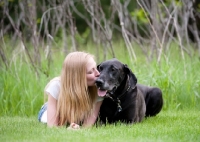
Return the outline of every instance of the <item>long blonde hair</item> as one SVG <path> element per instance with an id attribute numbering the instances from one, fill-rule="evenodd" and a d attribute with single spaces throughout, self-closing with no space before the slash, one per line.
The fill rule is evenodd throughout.
<path id="1" fill-rule="evenodd" d="M 89 88 L 87 84 L 86 71 L 86 63 L 87 65 L 89 59 L 94 58 L 91 54 L 83 52 L 73 52 L 69 54 L 68 54 L 64 61 L 62 69 L 60 78 L 61 80 L 61 85 L 57 106 L 57 115 L 59 118 L 59 125 L 63 125 L 67 123 L 76 123 L 78 124 L 85 119 L 90 115 L 91 115 L 93 106 L 96 100 L 97 94 L 97 90 L 95 86 L 90 87 Z"/>

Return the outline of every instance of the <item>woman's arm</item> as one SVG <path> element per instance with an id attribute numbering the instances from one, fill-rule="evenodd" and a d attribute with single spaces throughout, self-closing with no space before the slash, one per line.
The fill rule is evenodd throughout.
<path id="1" fill-rule="evenodd" d="M 56 116 L 57 102 L 57 100 L 56 99 L 52 97 L 53 96 L 49 94 L 48 96 L 48 100 L 47 113 L 47 125 L 51 127 L 52 126 L 58 126 L 58 118 Z"/>
<path id="2" fill-rule="evenodd" d="M 51 127 L 54 126 L 58 126 L 58 118 L 56 116 L 57 102 L 58 101 L 54 98 L 49 94 L 48 96 L 48 100 L 47 113 L 47 125 Z M 69 129 L 73 129 L 71 130 L 76 129 L 80 129 L 79 125 L 74 123 L 71 123 L 69 127 L 67 128 Z"/>
<path id="3" fill-rule="evenodd" d="M 97 102 L 96 102 L 94 110 L 92 115 L 85 120 L 84 121 L 83 126 L 86 127 L 90 127 L 95 123 L 99 113 L 100 107 L 103 101 L 99 101 Z"/>

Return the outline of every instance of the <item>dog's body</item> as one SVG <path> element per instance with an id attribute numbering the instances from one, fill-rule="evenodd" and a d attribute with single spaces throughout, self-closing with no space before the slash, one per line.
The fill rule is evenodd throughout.
<path id="1" fill-rule="evenodd" d="M 122 122 L 129 123 L 141 122 L 145 116 L 152 116 L 156 115 L 162 108 L 162 102 L 160 103 L 159 108 L 154 103 L 155 98 L 153 97 L 161 96 L 162 101 L 162 93 L 159 88 L 153 88 L 146 86 L 137 84 L 137 79 L 130 69 L 125 65 L 116 59 L 112 59 L 101 63 L 98 68 L 100 75 L 96 81 L 96 84 L 99 89 L 98 95 L 105 96 L 104 100 L 101 106 L 100 111 L 99 117 L 101 123 L 112 123 L 120 121 Z M 160 93 L 158 96 L 155 92 Z M 152 105 L 153 106 L 149 106 L 149 104 Z"/>
<path id="2" fill-rule="evenodd" d="M 162 92 L 159 88 L 155 87 L 146 86 L 141 84 L 137 84 L 137 88 L 141 91 L 144 97 L 146 106 L 146 111 L 145 116 L 147 117 L 151 116 L 155 116 L 161 111 L 163 104 Z"/>

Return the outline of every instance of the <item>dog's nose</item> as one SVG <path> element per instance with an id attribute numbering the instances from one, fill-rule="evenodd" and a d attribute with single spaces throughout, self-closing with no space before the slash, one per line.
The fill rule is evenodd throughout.
<path id="1" fill-rule="evenodd" d="M 97 87 L 101 87 L 103 85 L 104 81 L 103 80 L 98 78 L 95 82 L 97 86 Z"/>

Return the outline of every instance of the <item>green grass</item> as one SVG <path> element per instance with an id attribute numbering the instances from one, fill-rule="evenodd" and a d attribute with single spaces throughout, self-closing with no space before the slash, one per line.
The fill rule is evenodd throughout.
<path id="1" fill-rule="evenodd" d="M 76 141 L 111 141 L 115 142 L 120 141 L 166 141 L 195 142 L 200 141 L 200 80 L 199 76 L 200 66 L 200 61 L 194 49 L 193 56 L 189 57 L 186 53 L 184 56 L 184 61 L 181 55 L 178 46 L 174 45 L 170 49 L 166 54 L 162 56 L 160 64 L 157 64 L 155 57 L 152 61 L 148 61 L 139 48 L 135 44 L 134 48 L 137 56 L 137 61 L 131 62 L 126 49 L 122 43 L 115 43 L 114 47 L 116 57 L 131 68 L 138 80 L 138 83 L 160 87 L 163 93 L 164 103 L 162 111 L 155 117 L 145 119 L 142 123 L 129 126 L 122 124 L 112 125 L 108 125 L 105 127 L 94 127 L 90 129 L 82 129 L 78 131 L 70 131 L 63 127 L 48 129 L 45 124 L 38 123 L 37 118 L 38 111 L 43 103 L 43 91 L 46 84 L 50 79 L 60 74 L 60 72 L 65 55 L 63 55 L 62 49 L 54 49 L 50 68 L 48 68 L 47 61 L 43 53 L 42 55 L 41 68 L 39 71 L 39 75 L 36 74 L 23 50 L 16 53 L 18 47 L 12 52 L 8 49 L 7 57 L 10 59 L 8 70 L 0 63 L 0 126 L 0 141 Z M 110 50 L 104 55 L 103 48 L 97 53 L 99 57 L 98 63 L 104 60 L 105 56 L 108 59 L 112 58 Z M 80 50 L 87 51 L 96 55 L 96 47 L 89 45 Z M 43 73 L 48 71 L 48 76 Z"/>
<path id="2" fill-rule="evenodd" d="M 160 87 L 163 92 L 164 102 L 164 110 L 172 109 L 178 110 L 191 108 L 195 108 L 200 110 L 200 96 L 200 77 L 199 79 L 200 62 L 197 56 L 189 57 L 186 54 L 184 62 L 181 57 L 179 51 L 175 54 L 173 50 L 173 55 L 169 52 L 166 58 L 163 57 L 160 64 L 157 64 L 154 60 L 150 62 L 145 61 L 146 58 L 142 54 L 138 52 L 138 60 L 134 62 L 130 62 L 130 60 L 126 53 L 127 51 L 120 47 L 116 52 L 116 57 L 124 63 L 126 63 L 132 70 L 138 79 L 138 83 L 154 86 Z M 24 54 L 16 56 L 13 52 L 15 57 L 9 65 L 9 69 L 1 68 L 0 71 L 1 76 L 0 77 L 0 115 L 25 116 L 31 116 L 36 114 L 40 108 L 43 103 L 43 90 L 47 82 L 52 78 L 60 74 L 61 69 L 64 56 L 60 52 L 56 52 L 53 57 L 50 69 L 47 69 L 47 61 L 43 56 L 42 61 L 42 67 L 43 71 L 48 70 L 50 76 L 47 76 L 39 70 L 39 76 L 37 76 L 30 64 L 27 63 L 27 58 Z M 95 54 L 94 48 L 85 50 L 90 52 Z M 112 58 L 109 53 L 107 59 Z"/>
<path id="3" fill-rule="evenodd" d="M 58 128 L 49 128 L 44 124 L 38 122 L 36 116 L 28 117 L 18 117 L 20 116 L 10 117 L 4 116 L 0 118 L 0 140 L 5 142 L 9 142 L 38 141 L 42 141 L 57 142 L 61 141 L 94 142 L 103 142 L 101 141 L 110 142 L 123 142 L 121 141 L 130 142 L 136 141 L 139 142 L 199 142 L 200 140 L 200 111 L 190 110 L 184 111 L 163 111 L 155 117 L 150 118 L 146 118 L 143 122 L 133 125 L 118 124 L 116 125 L 110 125 L 98 127 L 93 127 L 89 129 L 73 130 L 68 130 L 64 127 Z"/>

